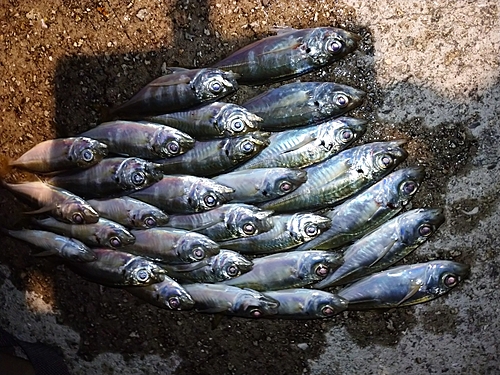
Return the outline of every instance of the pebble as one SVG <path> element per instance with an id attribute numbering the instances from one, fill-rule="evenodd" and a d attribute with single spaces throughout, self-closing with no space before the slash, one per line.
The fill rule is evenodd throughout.
<path id="1" fill-rule="evenodd" d="M 297 344 L 297 347 L 302 350 L 307 350 L 309 347 L 310 346 L 306 343 L 301 343 Z"/>

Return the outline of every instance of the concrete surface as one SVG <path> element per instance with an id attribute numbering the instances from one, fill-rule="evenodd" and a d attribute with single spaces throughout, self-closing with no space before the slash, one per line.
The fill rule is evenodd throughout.
<path id="1" fill-rule="evenodd" d="M 369 100 L 355 114 L 375 121 L 365 140 L 408 137 L 409 162 L 427 166 L 427 180 L 412 206 L 443 206 L 448 220 L 435 237 L 408 260 L 412 262 L 438 258 L 455 259 L 472 265 L 471 278 L 447 296 L 412 308 L 379 312 L 345 313 L 327 322 L 297 322 L 224 320 L 218 328 L 210 332 L 210 318 L 192 313 L 170 313 L 145 306 L 121 291 L 104 288 L 83 281 L 55 261 L 32 259 L 29 246 L 0 234 L 0 326 L 27 341 L 40 341 L 60 348 L 73 374 L 409 374 L 500 374 L 499 279 L 500 215 L 499 192 L 500 87 L 499 83 L 500 15 L 497 1 L 334 1 L 228 1 L 161 1 L 151 0 L 87 2 L 54 1 L 50 4 L 33 1 L 2 1 L 0 9 L 0 100 L 3 120 L 0 124 L 0 156 L 13 159 L 43 139 L 80 132 L 97 122 L 102 107 L 120 102 L 161 73 L 163 66 L 177 65 L 194 67 L 206 65 L 259 37 L 269 34 L 273 26 L 303 27 L 329 25 L 345 27 L 364 35 L 360 51 L 330 68 L 302 79 L 333 79 L 369 90 Z M 20 219 L 19 206 L 5 191 L 0 191 L 0 223 L 7 226 Z M 244 88 L 233 100 L 238 101 L 262 89 Z M 19 173 L 9 178 L 20 181 L 30 177 Z"/>

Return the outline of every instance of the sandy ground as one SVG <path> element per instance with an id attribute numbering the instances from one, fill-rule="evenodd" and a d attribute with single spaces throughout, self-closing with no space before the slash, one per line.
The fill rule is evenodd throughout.
<path id="1" fill-rule="evenodd" d="M 351 1 L 347 3 L 328 1 L 250 1 L 173 1 L 142 0 L 97 2 L 0 0 L 0 98 L 2 118 L 0 125 L 0 158 L 16 158 L 36 144 L 49 138 L 76 134 L 98 123 L 101 111 L 123 101 L 170 66 L 199 67 L 210 64 L 254 40 L 271 34 L 273 26 L 309 27 L 331 25 L 357 32 L 364 37 L 358 51 L 341 62 L 300 79 L 343 82 L 369 91 L 367 102 L 353 114 L 373 121 L 364 140 L 408 138 L 409 164 L 425 165 L 428 176 L 412 207 L 444 207 L 447 221 L 435 236 L 406 262 L 444 258 L 471 264 L 472 275 L 463 285 L 445 297 L 424 305 L 380 312 L 344 313 L 328 321 L 301 322 L 225 319 L 212 331 L 211 318 L 190 312 L 172 313 L 151 307 L 122 292 L 83 281 L 55 260 L 31 258 L 29 246 L 0 234 L 0 326 L 27 341 L 39 341 L 59 348 L 73 374 L 394 374 L 500 374 L 499 279 L 500 216 L 499 187 L 500 88 L 499 84 L 500 18 L 497 1 Z M 11 227 L 21 224 L 23 206 L 4 190 L 0 190 L 0 225 Z M 244 87 L 230 100 L 239 102 L 267 88 Z M 8 177 L 14 182 L 34 178 L 27 174 L 15 173 Z"/>

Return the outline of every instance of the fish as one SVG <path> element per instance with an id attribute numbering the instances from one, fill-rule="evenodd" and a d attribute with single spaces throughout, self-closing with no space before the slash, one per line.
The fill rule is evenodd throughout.
<path id="1" fill-rule="evenodd" d="M 11 236 L 29 243 L 45 250 L 45 251 L 35 254 L 35 256 L 43 256 L 56 255 L 73 262 L 90 262 L 96 260 L 97 256 L 91 249 L 81 242 L 75 239 L 66 237 L 47 231 L 25 229 L 19 230 L 13 230 L 1 229 Z"/>
<path id="2" fill-rule="evenodd" d="M 265 149 L 248 161 L 234 170 L 237 171 L 260 168 L 282 167 L 287 168 L 305 168 L 312 165 L 317 164 L 333 156 L 350 146 L 365 133 L 367 121 L 361 119 L 346 117 L 340 117 L 319 124 L 295 129 L 284 130 L 284 131 L 272 133 L 269 139 L 270 143 Z"/>
<path id="3" fill-rule="evenodd" d="M 319 164 L 306 168 L 308 180 L 293 192 L 277 199 L 260 204 L 260 208 L 283 212 L 318 209 L 335 205 L 364 189 L 372 185 L 395 169 L 409 155 L 401 146 L 407 141 L 401 140 L 384 142 L 374 142 L 350 148 Z"/>
<path id="4" fill-rule="evenodd" d="M 410 167 L 394 171 L 372 186 L 344 202 L 336 207 L 319 210 L 320 214 L 331 219 L 332 223 L 330 228 L 314 239 L 300 246 L 295 250 L 322 249 L 334 249 L 348 244 L 370 232 L 399 213 L 409 202 L 416 193 L 422 182 L 425 174 L 423 167 Z"/>
<path id="5" fill-rule="evenodd" d="M 75 238 L 90 246 L 114 248 L 121 248 L 127 245 L 134 243 L 135 237 L 124 227 L 114 222 L 101 217 L 97 223 L 76 225 L 61 222 L 51 217 L 43 219 L 33 219 L 33 222 L 38 226 L 62 235 Z"/>
<path id="6" fill-rule="evenodd" d="M 279 304 L 278 302 L 256 291 L 249 289 L 244 289 L 220 284 L 196 283 L 194 284 L 183 284 L 184 288 L 191 296 L 195 302 L 194 309 L 198 312 L 202 313 L 221 314 L 240 317 L 257 319 L 269 315 L 277 314 Z"/>
<path id="7" fill-rule="evenodd" d="M 442 209 L 415 209 L 404 213 L 392 219 L 354 243 L 345 250 L 343 257 L 343 264 L 331 274 L 313 286 L 321 289 L 337 285 L 345 284 L 361 278 L 365 276 L 387 268 L 405 257 L 426 241 L 441 226 L 445 220 Z"/>
<path id="8" fill-rule="evenodd" d="M 303 243 L 311 240 L 327 229 L 331 224 L 330 219 L 325 217 L 309 213 L 298 213 L 294 214 L 278 215 L 271 217 L 274 225 L 272 229 L 266 232 L 247 237 L 233 239 L 219 242 L 222 247 L 238 251 L 243 254 L 267 254 L 286 251 L 294 248 Z"/>
<path id="9" fill-rule="evenodd" d="M 207 140 L 217 138 L 233 137 L 259 130 L 259 123 L 262 119 L 240 106 L 232 103 L 218 102 L 208 104 L 179 112 L 170 113 L 154 116 L 145 117 L 145 120 L 173 127 L 194 137 L 198 140 Z"/>
<path id="10" fill-rule="evenodd" d="M 269 291 L 305 287 L 321 280 L 327 276 L 331 271 L 339 266 L 340 262 L 340 258 L 338 254 L 325 251 L 320 251 L 311 250 L 307 251 L 293 251 L 275 254 L 253 259 L 253 266 L 250 271 L 235 278 L 224 281 L 223 284 L 244 288 L 250 288 L 259 291 L 265 292 Z"/>
<path id="11" fill-rule="evenodd" d="M 231 200 L 234 189 L 216 183 L 210 179 L 206 178 L 184 175 L 164 175 L 161 180 L 150 186 L 128 195 L 134 198 L 153 205 L 170 214 L 188 214 L 207 211 L 218 207 Z"/>
<path id="12" fill-rule="evenodd" d="M 274 199 L 290 193 L 295 190 L 307 180 L 307 172 L 299 169 L 281 168 L 259 168 L 249 170 L 235 171 L 219 175 L 211 178 L 216 182 L 234 189 L 232 202 L 251 203 L 249 204 L 259 203 Z"/>
<path id="13" fill-rule="evenodd" d="M 62 171 L 74 168 L 88 168 L 100 162 L 108 153 L 107 145 L 88 137 L 80 136 L 78 137 L 62 138 L 43 141 L 26 152 L 16 160 L 9 162 L 9 166 L 29 171 L 33 173 L 38 173 L 42 174 Z"/>
<path id="14" fill-rule="evenodd" d="M 98 258 L 94 261 L 85 263 L 66 262 L 66 266 L 76 273 L 88 280 L 105 286 L 114 287 L 139 286 L 147 285 L 162 282 L 166 275 L 166 271 L 152 261 L 142 257 L 130 254 L 126 252 L 104 248 L 94 248 L 93 250 Z"/>
<path id="15" fill-rule="evenodd" d="M 136 122 L 130 121 L 118 120 L 100 124 L 80 135 L 95 139 L 107 145 L 110 153 L 143 158 L 149 160 L 174 157 L 183 154 L 194 146 L 195 140 L 190 136 L 174 128 L 164 125 L 147 122 Z"/>
<path id="16" fill-rule="evenodd" d="M 340 290 L 338 296 L 348 300 L 348 310 L 361 310 L 402 307 L 427 302 L 445 294 L 458 285 L 469 275 L 470 266 L 452 261 L 444 260 L 429 261 L 431 262 L 399 266 L 370 275 Z"/>
<path id="17" fill-rule="evenodd" d="M 319 27 L 315 28 L 297 29 L 289 28 L 277 29 L 277 35 L 266 37 L 248 45 L 236 51 L 227 57 L 212 66 L 239 74 L 238 83 L 246 85 L 258 85 L 281 81 L 302 75 L 330 64 L 357 49 L 357 43 L 361 40 L 360 36 L 342 29 L 330 27 Z"/>
<path id="18" fill-rule="evenodd" d="M 312 319 L 329 318 L 347 309 L 347 302 L 346 300 L 331 293 L 319 290 L 297 288 L 299 289 L 289 289 L 263 292 L 264 295 L 278 301 L 279 305 L 277 314 L 270 316 L 266 316 L 266 318 L 279 319 Z"/>
<path id="19" fill-rule="evenodd" d="M 155 164 L 136 157 L 126 158 L 116 157 L 102 160 L 99 164 L 79 172 L 70 172 L 57 175 L 46 180 L 46 182 L 54 186 L 69 190 L 86 198 L 96 198 L 105 197 L 122 194 L 145 188 L 160 180 L 163 176 Z"/>
<path id="20" fill-rule="evenodd" d="M 159 226 L 166 226 L 169 221 L 169 216 L 157 207 L 133 198 L 126 196 L 121 197 L 100 199 L 91 199 L 87 201 L 99 214 L 100 216 L 113 221 L 126 227 L 132 229 L 147 229 Z"/>
<path id="21" fill-rule="evenodd" d="M 312 125 L 340 116 L 361 104 L 366 94 L 361 90 L 352 87 L 331 82 L 295 82 L 271 89 L 245 102 L 242 106 L 263 119 L 260 124 L 262 131 L 281 131 L 302 126 Z"/>
<path id="22" fill-rule="evenodd" d="M 169 226 L 196 232 L 207 236 L 217 242 L 237 238 L 252 236 L 269 231 L 273 228 L 272 211 L 265 211 L 251 205 L 228 203 L 209 211 L 187 215 L 172 215 L 170 218 Z"/>
<path id="23" fill-rule="evenodd" d="M 244 257 L 237 252 L 229 250 L 221 249 L 219 254 L 213 256 L 206 259 L 202 267 L 194 269 L 188 268 L 188 270 L 184 270 L 181 266 L 177 266 L 164 265 L 168 275 L 183 283 L 214 283 L 223 281 L 232 278 L 237 277 L 244 273 L 248 272 L 253 266 L 253 262 Z"/>
<path id="24" fill-rule="evenodd" d="M 238 165 L 250 159 L 257 154 L 269 144 L 268 138 L 270 133 L 258 132 L 253 132 L 236 137 L 206 141 L 197 141 L 194 147 L 186 153 L 175 158 L 156 160 L 161 170 L 166 174 L 186 174 L 203 177 L 208 177 L 217 175 L 233 169 Z"/>
<path id="25" fill-rule="evenodd" d="M 148 285 L 141 286 L 125 287 L 124 290 L 137 297 L 147 302 L 152 305 L 169 310 L 180 311 L 189 310 L 194 307 L 194 302 L 192 298 L 182 286 L 176 281 L 165 275 L 162 281 Z"/>
<path id="26" fill-rule="evenodd" d="M 197 262 L 218 254 L 220 249 L 218 245 L 207 237 L 198 233 L 172 228 L 162 227 L 143 230 L 131 230 L 132 235 L 135 237 L 135 242 L 122 248 L 125 251 L 138 255 L 146 257 L 155 261 L 170 264 L 183 264 Z"/>
<path id="27" fill-rule="evenodd" d="M 53 186 L 47 184 L 41 181 L 26 182 L 14 184 L 8 183 L 0 179 L 0 184 L 15 195 L 39 207 L 39 209 L 28 213 L 33 214 L 48 213 L 56 219 L 67 223 L 78 224 L 89 224 L 96 223 L 99 219 L 99 215 L 95 209 L 82 198 L 66 190 Z"/>
<path id="28" fill-rule="evenodd" d="M 199 105 L 219 100 L 235 92 L 238 88 L 237 75 L 233 73 L 214 68 L 188 69 L 175 67 L 169 69 L 172 73 L 160 77 L 149 83 L 144 87 L 129 100 L 111 111 L 107 118 L 134 119 L 146 116 L 151 116 L 180 111 Z"/>

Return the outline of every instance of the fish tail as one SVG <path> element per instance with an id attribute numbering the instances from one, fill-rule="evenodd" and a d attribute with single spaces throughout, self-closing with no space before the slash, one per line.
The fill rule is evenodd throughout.
<path id="1" fill-rule="evenodd" d="M 11 173 L 12 169 L 11 161 L 6 157 L 0 157 L 0 181 L 3 185 L 3 181 L 6 176 Z"/>

